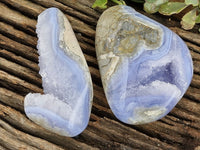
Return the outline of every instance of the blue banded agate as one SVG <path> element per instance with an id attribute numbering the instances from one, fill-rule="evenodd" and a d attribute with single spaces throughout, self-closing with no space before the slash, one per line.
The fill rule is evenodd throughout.
<path id="1" fill-rule="evenodd" d="M 62 12 L 55 8 L 48 8 L 38 16 L 37 28 L 36 30 L 38 38 L 38 44 L 37 46 L 39 54 L 39 64 L 40 70 L 39 72 L 42 78 L 42 85 L 44 90 L 44 94 L 36 93 L 30 93 L 25 97 L 24 106 L 25 112 L 28 117 L 33 121 L 39 125 L 47 129 L 60 135 L 72 137 L 78 135 L 85 129 L 88 124 L 91 110 L 93 95 L 93 91 L 90 73 L 85 59 L 80 47 L 69 22 L 65 16 Z"/>
<path id="2" fill-rule="evenodd" d="M 137 12 L 129 6 L 115 6 L 106 10 L 101 16 L 98 22 L 96 32 L 96 51 L 103 85 L 107 100 L 112 111 L 117 118 L 123 122 L 129 124 L 142 124 L 155 121 L 163 117 L 170 112 L 182 97 L 186 91 L 191 81 L 193 74 L 193 66 L 190 53 L 186 45 L 181 38 L 169 29 L 161 24 Z"/>

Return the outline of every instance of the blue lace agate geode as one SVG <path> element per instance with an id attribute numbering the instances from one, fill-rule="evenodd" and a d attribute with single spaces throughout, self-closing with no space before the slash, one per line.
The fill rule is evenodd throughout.
<path id="1" fill-rule="evenodd" d="M 55 8 L 50 8 L 42 12 L 38 17 L 37 30 L 36 30 L 38 37 L 38 43 L 37 47 L 39 52 L 39 60 L 40 72 L 39 72 L 42 77 L 42 83 L 44 91 L 44 94 L 35 93 L 33 94 L 28 94 L 25 98 L 24 106 L 26 115 L 32 120 L 41 126 L 58 134 L 71 137 L 80 134 L 86 127 L 88 123 L 90 115 L 93 96 L 93 91 L 91 79 L 86 61 L 75 36 L 70 24 L 65 16 L 62 12 Z"/>
<path id="2" fill-rule="evenodd" d="M 182 97 L 186 91 L 191 81 L 193 74 L 193 66 L 190 53 L 186 45 L 181 38 L 166 27 L 155 21 L 137 12 L 129 6 L 115 6 L 106 10 L 101 16 L 97 24 L 96 37 L 96 49 L 101 76 L 105 93 L 111 109 L 117 118 L 122 121 L 129 124 L 141 124 L 151 122 L 160 119 L 172 110 L 172 109 Z"/>

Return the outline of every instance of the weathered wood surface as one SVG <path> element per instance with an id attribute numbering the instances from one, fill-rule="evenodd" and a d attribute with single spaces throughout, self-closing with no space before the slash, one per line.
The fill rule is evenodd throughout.
<path id="1" fill-rule="evenodd" d="M 194 62 L 194 76 L 190 87 L 180 102 L 176 106 L 167 116 L 160 120 L 149 124 L 134 126 L 124 124 L 117 120 L 112 113 L 108 105 L 103 91 L 96 59 L 94 42 L 95 36 L 95 26 L 102 11 L 92 9 L 91 6 L 94 0 L 25 0 L 0 0 L 0 149 L 32 149 L 48 150 L 67 149 L 143 149 L 149 150 L 164 149 L 169 150 L 183 149 L 187 150 L 200 149 L 200 35 L 197 31 L 197 27 L 191 31 L 185 31 L 181 29 L 178 20 L 179 17 L 174 17 L 169 21 L 169 17 L 164 17 L 158 14 L 154 15 L 149 15 L 143 12 L 141 6 L 135 5 L 135 9 L 169 27 L 183 38 L 190 49 L 191 54 Z M 91 118 L 88 126 L 84 132 L 75 138 L 68 138 L 56 135 L 40 127 L 31 121 L 25 116 L 23 106 L 24 96 L 30 92 L 42 92 L 41 79 L 38 73 L 39 69 L 38 64 L 38 56 L 36 48 L 37 40 L 35 29 L 37 15 L 47 8 L 53 6 L 59 8 L 64 12 L 70 21 L 86 58 L 92 75 L 94 90 L 94 100 Z"/>

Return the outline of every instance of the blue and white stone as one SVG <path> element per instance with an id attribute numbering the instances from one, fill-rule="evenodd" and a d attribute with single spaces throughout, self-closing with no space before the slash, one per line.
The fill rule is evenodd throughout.
<path id="1" fill-rule="evenodd" d="M 104 89 L 110 108 L 118 119 L 125 123 L 132 124 L 142 124 L 152 122 L 157 120 L 168 114 L 182 97 L 186 91 L 191 81 L 193 74 L 193 66 L 190 53 L 186 45 L 180 37 L 166 27 L 155 21 L 137 12 L 129 6 L 115 6 L 106 10 L 101 16 L 98 22 L 96 32 L 96 49 L 101 76 Z"/>
<path id="2" fill-rule="evenodd" d="M 38 17 L 37 29 L 36 30 L 38 37 L 38 44 L 37 46 L 39 54 L 39 64 L 40 70 L 39 72 L 42 77 L 42 85 L 44 90 L 44 94 L 34 93 L 35 94 L 29 93 L 25 98 L 24 106 L 26 115 L 33 121 L 39 125 L 51 131 L 61 135 L 66 136 L 72 137 L 78 135 L 85 129 L 88 124 L 89 119 L 91 111 L 92 102 L 93 96 L 93 91 L 90 73 L 85 59 L 74 33 L 69 22 L 63 13 L 56 8 L 49 8 L 40 14 Z"/>

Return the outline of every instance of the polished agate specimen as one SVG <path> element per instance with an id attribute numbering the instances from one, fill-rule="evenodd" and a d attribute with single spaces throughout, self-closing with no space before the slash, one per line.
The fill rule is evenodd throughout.
<path id="1" fill-rule="evenodd" d="M 51 131 L 64 136 L 68 136 L 72 137 L 77 135 L 81 133 L 86 127 L 88 123 L 90 115 L 93 96 L 93 91 L 91 79 L 86 61 L 75 36 L 70 24 L 67 19 L 62 12 L 55 8 L 49 8 L 40 14 L 38 18 L 37 28 L 36 30 L 38 37 L 38 44 L 37 46 L 39 54 L 39 64 L 40 70 L 39 72 L 42 77 L 42 85 L 44 90 L 44 94 L 34 93 L 35 94 L 29 93 L 25 98 L 24 106 L 26 115 L 33 121 L 39 125 Z"/>
<path id="2" fill-rule="evenodd" d="M 129 6 L 115 6 L 106 10 L 101 16 L 98 22 L 96 32 L 96 49 L 101 76 L 104 89 L 110 108 L 118 119 L 125 123 L 132 124 L 143 124 L 158 120 L 171 111 L 172 109 L 182 97 L 186 91 L 191 81 L 193 74 L 193 66 L 190 53 L 186 45 L 181 38 L 166 27 L 151 19 L 137 12 Z"/>

